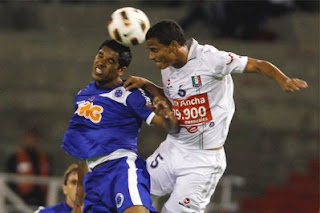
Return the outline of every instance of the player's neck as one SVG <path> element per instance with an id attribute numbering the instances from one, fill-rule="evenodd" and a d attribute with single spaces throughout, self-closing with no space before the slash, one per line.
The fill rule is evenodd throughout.
<path id="1" fill-rule="evenodd" d="M 74 207 L 75 203 L 76 202 L 72 201 L 69 197 L 67 197 L 66 202 L 66 204 L 72 208 Z"/>
<path id="2" fill-rule="evenodd" d="M 117 86 L 123 82 L 123 81 L 120 77 L 118 78 L 110 81 L 104 82 L 96 82 L 97 85 L 101 87 L 108 88 L 113 88 Z"/>
<path id="3" fill-rule="evenodd" d="M 176 64 L 175 62 L 172 66 L 175 68 L 181 68 L 187 63 L 188 59 L 188 53 L 189 51 L 187 46 L 185 45 L 183 46 L 181 46 L 176 54 Z"/>

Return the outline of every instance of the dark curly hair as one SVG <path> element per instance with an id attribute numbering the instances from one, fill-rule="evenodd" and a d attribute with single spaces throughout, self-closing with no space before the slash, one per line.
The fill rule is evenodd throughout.
<path id="1" fill-rule="evenodd" d="M 131 62 L 132 58 L 132 54 L 130 48 L 119 43 L 114 40 L 106 40 L 100 45 L 98 50 L 106 46 L 107 47 L 111 49 L 119 54 L 119 68 L 124 67 L 128 67 Z"/>

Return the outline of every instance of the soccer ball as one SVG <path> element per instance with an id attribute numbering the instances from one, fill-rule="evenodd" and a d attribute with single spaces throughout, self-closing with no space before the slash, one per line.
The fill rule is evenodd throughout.
<path id="1" fill-rule="evenodd" d="M 131 7 L 124 7 L 117 10 L 113 12 L 111 16 L 111 20 L 108 24 L 108 31 L 111 38 L 122 44 L 126 46 L 132 46 L 140 44 L 144 42 L 146 33 L 150 27 L 150 23 L 148 18 L 144 12 L 138 9 Z"/>

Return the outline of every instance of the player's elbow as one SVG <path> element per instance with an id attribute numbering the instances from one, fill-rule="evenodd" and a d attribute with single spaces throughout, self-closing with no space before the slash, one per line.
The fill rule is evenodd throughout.
<path id="1" fill-rule="evenodd" d="M 246 64 L 245 72 L 249 72 L 256 73 L 262 72 L 264 69 L 264 67 L 269 66 L 270 63 L 268 61 L 262 60 L 251 58 L 249 58 L 248 61 L 247 66 Z"/>

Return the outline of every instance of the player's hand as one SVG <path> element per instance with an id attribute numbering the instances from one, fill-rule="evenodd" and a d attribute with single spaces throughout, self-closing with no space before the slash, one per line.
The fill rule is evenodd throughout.
<path id="1" fill-rule="evenodd" d="M 303 80 L 295 78 L 288 78 L 287 80 L 280 84 L 283 90 L 287 92 L 292 92 L 299 91 L 301 89 L 307 88 L 308 86 L 307 82 L 303 81 Z"/>
<path id="2" fill-rule="evenodd" d="M 158 97 L 155 97 L 153 100 L 153 104 L 147 104 L 147 106 L 151 109 L 159 116 L 165 118 L 167 118 L 172 115 L 172 110 L 171 112 L 170 106 L 166 100 L 162 98 Z"/>
<path id="3" fill-rule="evenodd" d="M 144 78 L 136 76 L 129 76 L 126 80 L 123 85 L 124 86 L 126 90 L 130 90 L 136 88 L 141 88 L 145 85 L 148 80 L 144 79 Z"/>

